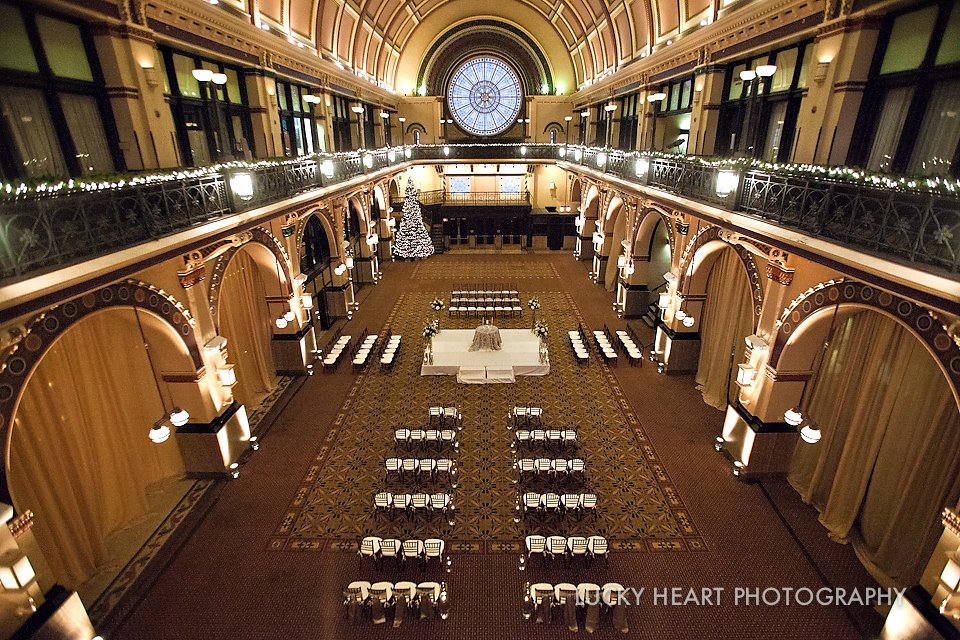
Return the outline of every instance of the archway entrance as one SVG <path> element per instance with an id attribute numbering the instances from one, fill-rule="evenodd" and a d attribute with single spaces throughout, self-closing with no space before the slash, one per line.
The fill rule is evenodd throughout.
<path id="1" fill-rule="evenodd" d="M 8 447 L 8 480 L 11 498 L 17 511 L 33 510 L 36 515 L 34 533 L 55 579 L 70 588 L 78 589 L 84 602 L 92 603 L 136 553 L 183 496 L 192 483 L 183 479 L 183 463 L 174 437 L 156 445 L 147 437 L 152 424 L 172 410 L 172 397 L 163 376 L 195 371 L 195 365 L 173 328 L 149 312 L 128 307 L 112 307 L 87 316 L 69 328 L 46 350 L 26 384 L 14 415 Z"/>

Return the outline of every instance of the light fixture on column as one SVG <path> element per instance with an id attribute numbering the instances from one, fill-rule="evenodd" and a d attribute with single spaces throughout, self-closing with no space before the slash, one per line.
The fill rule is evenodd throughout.
<path id="1" fill-rule="evenodd" d="M 768 64 L 766 65 L 759 65 L 756 69 L 756 75 L 762 78 L 770 77 L 774 75 L 777 69 L 777 65 Z"/>
<path id="2" fill-rule="evenodd" d="M 334 273 L 339 276 L 343 275 L 346 271 L 347 269 L 346 265 L 341 262 L 341 263 L 337 265 L 334 270 Z"/>
<path id="3" fill-rule="evenodd" d="M 604 107 L 604 111 L 608 112 L 608 113 L 616 110 L 617 108 L 617 104 L 611 101 L 607 103 Z"/>
<path id="4" fill-rule="evenodd" d="M 231 387 L 236 384 L 237 380 L 235 370 L 235 365 L 231 364 L 225 364 L 218 368 L 217 373 L 218 379 L 222 387 Z"/>
<path id="5" fill-rule="evenodd" d="M 641 157 L 637 159 L 635 165 L 635 172 L 638 177 L 645 177 L 649 170 L 649 158 Z"/>
<path id="6" fill-rule="evenodd" d="M 236 197 L 244 201 L 252 199 L 254 195 L 254 186 L 252 174 L 245 172 L 239 172 L 231 175 L 229 182 L 231 190 Z"/>
<path id="7" fill-rule="evenodd" d="M 301 303 L 304 309 L 308 312 L 313 309 L 314 303 L 312 294 L 308 293 L 303 293 L 301 296 Z"/>
<path id="8" fill-rule="evenodd" d="M 748 387 L 754 385 L 756 373 L 756 368 L 749 364 L 738 364 L 737 378 L 736 383 L 742 387 Z"/>
<path id="9" fill-rule="evenodd" d="M 35 583 L 36 577 L 35 572 L 28 558 L 21 552 L 12 548 L 0 557 L 0 584 L 6 591 L 17 591 L 24 592 Z"/>
<path id="10" fill-rule="evenodd" d="M 334 166 L 332 160 L 324 160 L 321 164 L 320 168 L 321 172 L 325 177 L 330 178 L 334 175 Z"/>
<path id="11" fill-rule="evenodd" d="M 134 307 L 134 311 L 140 336 L 163 411 L 162 417 L 154 423 L 148 433 L 150 440 L 157 444 L 165 442 L 172 432 L 165 422 L 169 421 L 176 427 L 185 425 L 189 419 L 189 413 L 177 407 L 167 416 L 166 403 L 161 388 L 157 372 L 155 368 L 139 315 L 138 307 Z"/>
<path id="12" fill-rule="evenodd" d="M 219 86 L 225 85 L 229 79 L 225 73 L 213 73 L 210 78 L 213 83 Z"/>
<path id="13" fill-rule="evenodd" d="M 346 268 L 352 270 L 355 264 L 354 260 L 354 256 L 352 250 L 348 249 L 345 252 L 345 257 L 344 264 Z"/>
<path id="14" fill-rule="evenodd" d="M 736 191 L 739 183 L 739 173 L 731 170 L 722 170 L 717 172 L 716 184 L 715 188 L 717 195 L 724 197 Z"/>

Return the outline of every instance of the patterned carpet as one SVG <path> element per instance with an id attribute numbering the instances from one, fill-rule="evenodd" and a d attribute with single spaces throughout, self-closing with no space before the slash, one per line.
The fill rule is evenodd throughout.
<path id="1" fill-rule="evenodd" d="M 519 288 L 515 281 L 534 279 L 554 279 L 560 277 L 554 265 L 549 262 L 532 260 L 527 256 L 506 257 L 502 255 L 490 256 L 482 255 L 466 257 L 459 256 L 445 256 L 441 259 L 420 261 L 414 268 L 413 279 L 428 280 L 442 279 L 457 282 L 456 286 L 466 288 L 483 286 L 483 283 L 491 283 L 495 286 L 506 286 L 513 283 L 512 288 Z M 477 263 L 483 264 L 482 275 L 478 280 Z M 449 296 L 449 290 L 442 295 Z"/>
<path id="2" fill-rule="evenodd" d="M 446 298 L 449 292 L 413 291 L 400 296 L 386 323 L 404 337 L 398 363 L 389 371 L 372 367 L 354 383 L 327 437 L 314 458 L 268 546 L 274 550 L 354 550 L 357 538 L 367 535 L 402 538 L 443 537 L 454 552 L 517 552 L 526 534 L 605 535 L 616 551 L 678 551 L 705 550 L 705 544 L 612 373 L 595 358 L 589 367 L 578 367 L 572 357 L 565 332 L 583 320 L 571 296 L 563 292 L 521 291 L 522 299 L 538 296 L 543 306 L 537 316 L 550 324 L 551 373 L 545 377 L 519 377 L 515 384 L 461 386 L 453 376 L 419 376 L 423 326 L 433 315 L 428 302 L 435 296 Z M 515 481 L 506 416 L 513 405 L 543 406 L 547 425 L 577 428 L 580 442 L 578 455 L 587 461 L 586 489 L 599 495 L 599 514 L 578 520 L 574 516 L 514 523 L 518 486 Z M 413 492 L 412 486 L 384 483 L 383 458 L 394 456 L 393 429 L 425 425 L 428 405 L 458 405 L 465 419 L 456 460 L 460 471 L 453 497 L 457 515 L 453 527 L 444 518 L 394 519 L 374 515 L 373 498 L 376 491 Z M 503 328 L 529 327 L 532 319 L 527 309 L 522 317 L 496 321 Z M 472 328 L 478 320 L 442 317 L 443 328 Z M 429 261 L 417 270 L 422 278 Z"/>

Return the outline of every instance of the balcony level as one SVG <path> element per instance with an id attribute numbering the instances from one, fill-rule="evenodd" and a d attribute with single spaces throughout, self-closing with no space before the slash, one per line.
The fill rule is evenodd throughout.
<path id="1" fill-rule="evenodd" d="M 645 203 L 667 207 L 676 215 L 682 232 L 684 215 L 703 219 L 805 257 L 814 257 L 867 281 L 881 279 L 914 291 L 914 297 L 955 314 L 960 310 L 960 193 L 956 182 L 939 179 L 914 180 L 866 174 L 850 168 L 771 164 L 552 144 L 465 144 L 408 146 L 339 154 L 320 154 L 287 161 L 226 164 L 154 175 L 92 182 L 70 181 L 32 185 L 5 185 L 0 193 L 0 300 L 15 316 L 43 306 L 33 292 L 46 291 L 45 303 L 51 303 L 50 282 L 64 289 L 95 279 L 113 279 L 131 271 L 144 255 L 175 255 L 282 214 L 284 210 L 324 198 L 353 193 L 378 180 L 423 164 L 493 162 L 553 165 L 569 173 L 638 195 Z M 475 197 L 458 202 L 456 194 L 423 194 L 425 206 L 480 206 Z M 530 207 L 528 195 L 525 203 L 495 203 Z M 30 281 L 43 275 L 44 285 Z"/>

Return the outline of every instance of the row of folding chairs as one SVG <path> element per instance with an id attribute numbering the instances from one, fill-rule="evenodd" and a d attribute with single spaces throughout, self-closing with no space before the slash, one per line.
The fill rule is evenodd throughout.
<path id="1" fill-rule="evenodd" d="M 520 475 L 520 482 L 536 478 L 547 478 L 553 480 L 560 480 L 567 476 L 583 481 L 585 470 L 585 460 L 578 458 L 571 459 L 527 458 L 518 459 L 516 466 Z"/>
<path id="2" fill-rule="evenodd" d="M 530 407 L 514 406 L 510 412 L 508 417 L 513 427 L 538 427 L 543 426 L 543 409 L 540 407 Z"/>
<path id="3" fill-rule="evenodd" d="M 387 479 L 423 481 L 432 481 L 440 479 L 446 479 L 452 481 L 452 477 L 457 473 L 456 465 L 451 459 L 387 458 L 384 463 Z"/>
<path id="4" fill-rule="evenodd" d="M 598 351 L 608 364 L 615 365 L 617 361 L 617 353 L 605 330 L 595 330 L 594 335 Z"/>
<path id="5" fill-rule="evenodd" d="M 424 540 L 414 539 L 402 541 L 397 539 L 368 536 L 361 539 L 358 543 L 358 554 L 362 568 L 364 558 L 372 559 L 378 568 L 382 568 L 383 559 L 393 558 L 399 570 L 408 562 L 420 561 L 422 569 L 432 560 L 437 560 L 442 567 L 445 555 L 445 543 L 442 539 L 432 538 Z"/>
<path id="6" fill-rule="evenodd" d="M 519 299 L 519 290 L 513 289 L 499 288 L 491 286 L 479 286 L 475 287 L 463 288 L 450 291 L 450 296 L 451 300 L 461 298 L 486 298 L 488 297 L 497 299 L 510 298 L 515 298 Z"/>
<path id="7" fill-rule="evenodd" d="M 463 417 L 458 407 L 454 406 L 447 407 L 439 406 L 430 406 L 428 412 L 428 426 L 443 428 L 461 428 Z"/>
<path id="8" fill-rule="evenodd" d="M 454 449 L 458 449 L 457 432 L 453 429 L 410 429 L 403 428 L 395 430 L 395 448 L 408 447 L 435 447 L 439 452 L 446 446 L 450 446 Z"/>
<path id="9" fill-rule="evenodd" d="M 454 507 L 449 494 L 445 493 L 433 493 L 395 494 L 388 492 L 380 492 L 375 495 L 374 501 L 375 511 L 379 513 L 384 513 L 392 517 L 399 512 L 407 516 L 424 515 L 430 515 L 441 512 L 448 513 L 453 511 Z"/>
<path id="10" fill-rule="evenodd" d="M 628 332 L 624 330 L 617 330 L 616 333 L 617 339 L 623 347 L 624 351 L 627 355 L 631 365 L 641 364 L 643 356 L 642 352 Z"/>
<path id="11" fill-rule="evenodd" d="M 375 351 L 375 345 L 379 337 L 376 333 L 366 336 L 359 345 L 353 359 L 354 370 L 361 370 L 366 367 L 367 363 L 371 356 Z"/>
<path id="12" fill-rule="evenodd" d="M 523 597 L 522 610 L 524 619 L 534 618 L 538 624 L 559 620 L 572 632 L 578 632 L 581 624 L 587 633 L 592 633 L 599 629 L 602 623 L 602 617 L 609 619 L 613 628 L 622 633 L 629 633 L 625 602 L 620 596 L 626 591 L 620 583 L 607 583 L 602 586 L 594 583 L 560 583 L 555 585 L 547 583 L 527 584 Z"/>
<path id="13" fill-rule="evenodd" d="M 395 628 L 400 627 L 406 619 L 413 617 L 422 620 L 447 619 L 449 615 L 449 602 L 447 596 L 446 583 L 428 582 L 417 583 L 405 581 L 395 583 L 383 582 L 353 581 L 345 588 L 343 593 L 347 619 L 352 622 L 371 621 L 375 624 L 389 623 Z"/>
<path id="14" fill-rule="evenodd" d="M 589 364 L 589 351 L 584 340 L 583 334 L 578 330 L 570 330 L 568 333 L 575 360 L 579 364 Z"/>
<path id="15" fill-rule="evenodd" d="M 596 513 L 598 502 L 597 494 L 589 493 L 569 493 L 559 494 L 551 492 L 546 493 L 526 492 L 518 499 L 518 508 L 522 510 L 524 516 L 532 514 L 562 515 L 576 513 L 579 519 L 585 513 Z"/>
<path id="16" fill-rule="evenodd" d="M 525 540 L 528 559 L 535 555 L 545 559 L 565 560 L 567 564 L 575 558 L 581 558 L 588 566 L 595 558 L 603 558 L 609 565 L 609 544 L 605 537 L 598 535 L 593 535 L 588 537 L 578 536 L 565 537 L 558 535 L 545 536 L 539 535 L 528 535 Z"/>
<path id="17" fill-rule="evenodd" d="M 566 429 L 562 430 L 556 429 L 547 430 L 539 429 L 530 430 L 524 429 L 518 429 L 515 433 L 515 445 L 525 447 L 545 447 L 551 450 L 559 450 L 577 447 L 577 432 L 572 429 Z"/>
<path id="18" fill-rule="evenodd" d="M 402 336 L 398 334 L 391 334 L 385 344 L 380 359 L 381 367 L 391 368 L 395 360 L 398 356 Z"/>
<path id="19" fill-rule="evenodd" d="M 519 304 L 519 301 L 513 303 L 505 301 L 491 302 L 477 302 L 463 303 L 455 304 L 452 300 L 448 310 L 448 316 L 467 317 L 491 316 L 496 317 L 513 317 L 522 316 L 522 308 Z"/>
<path id="20" fill-rule="evenodd" d="M 351 336 L 347 336 L 341 335 L 336 341 L 322 361 L 322 364 L 325 371 L 332 372 L 336 370 L 341 356 L 344 351 L 349 351 L 349 347 Z"/>

